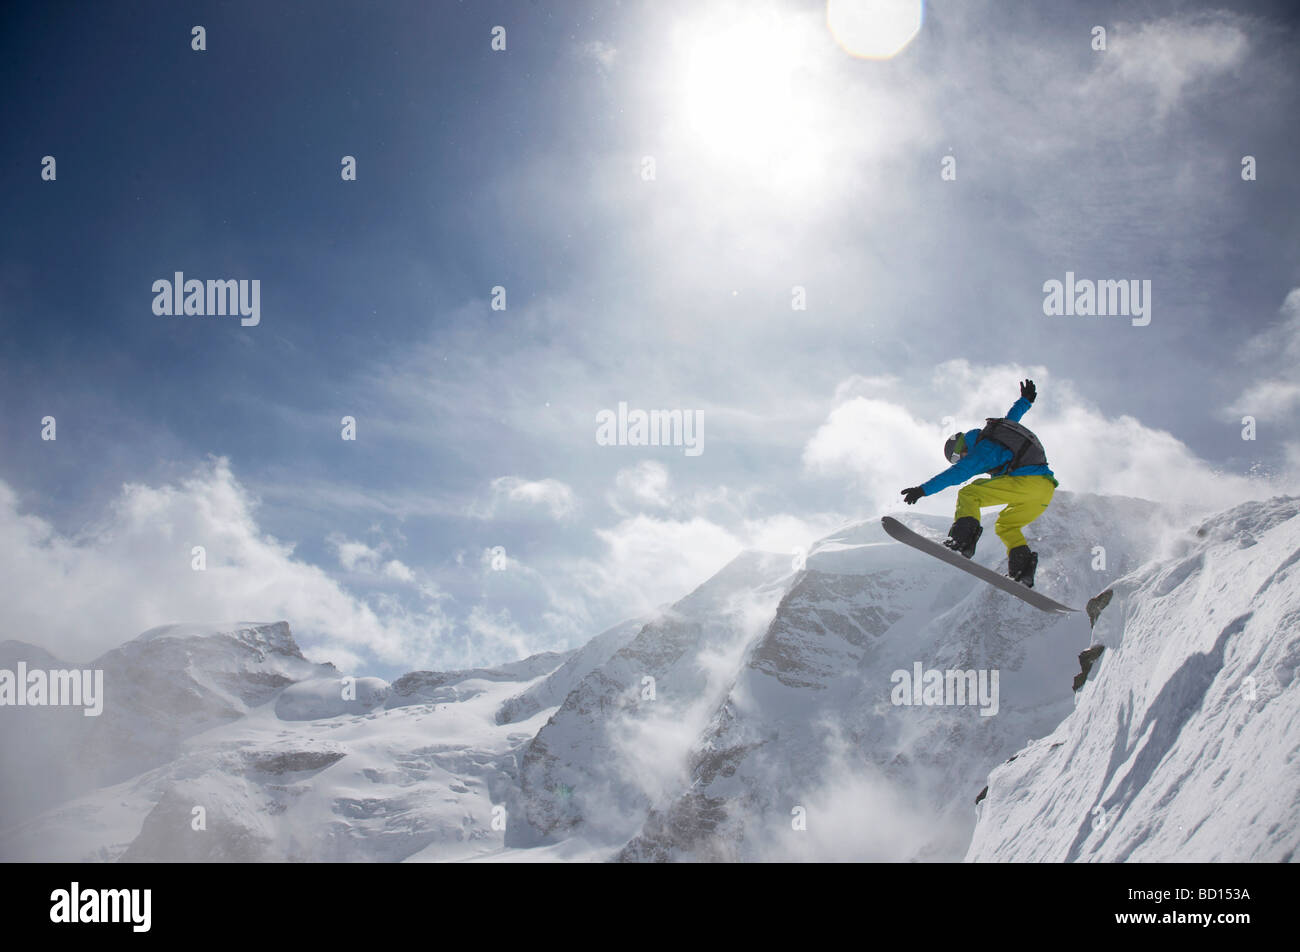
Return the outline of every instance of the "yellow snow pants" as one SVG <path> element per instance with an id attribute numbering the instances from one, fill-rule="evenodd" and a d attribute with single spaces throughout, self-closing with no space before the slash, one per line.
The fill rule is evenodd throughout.
<path id="1" fill-rule="evenodd" d="M 963 486 L 958 492 L 955 519 L 970 516 L 980 520 L 982 508 L 1006 504 L 996 522 L 995 531 L 1009 550 L 1027 544 L 1021 529 L 1040 516 L 1050 503 L 1058 484 L 1053 478 L 1039 474 L 1018 476 L 1005 476 L 977 479 Z"/>

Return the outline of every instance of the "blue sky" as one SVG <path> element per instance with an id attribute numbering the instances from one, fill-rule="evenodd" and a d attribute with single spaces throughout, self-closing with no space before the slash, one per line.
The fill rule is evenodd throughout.
<path id="1" fill-rule="evenodd" d="M 942 467 L 942 436 L 1009 407 L 1019 378 L 1033 374 L 1042 396 L 1025 421 L 1041 435 L 1064 488 L 1176 499 L 1215 508 L 1293 488 L 1300 456 L 1300 293 L 1296 178 L 1297 32 L 1286 5 L 930 3 L 918 36 L 891 60 L 857 59 L 835 42 L 821 3 L 385 3 L 39 4 L 2 13 L 4 145 L 0 145 L 1 529 L 12 598 L 5 632 L 74 659 L 101 651 L 156 623 L 286 617 L 311 654 L 369 674 L 503 661 L 537 650 L 574 647 L 605 627 L 679 597 L 747 546 L 791 551 L 847 519 L 871 518 Z M 153 314 L 151 284 L 174 274 L 261 280 L 261 323 Z M 620 404 L 699 413 L 705 451 L 596 444 L 595 414 Z M 1152 281 L 1152 318 L 1045 316 L 1043 283 L 1078 277 Z M 340 181 L 341 156 L 357 157 L 357 182 Z M 192 545 L 208 549 L 208 570 L 191 570 Z M 357 441 L 340 440 L 342 416 L 357 418 Z M 927 512 L 950 512 L 952 495 L 922 501 Z M 57 418 L 57 441 L 40 439 L 43 416 Z M 194 24 L 206 27 L 207 50 L 189 48 Z M 1241 180 L 1242 156 L 1256 158 L 1258 180 Z M 1091 49 L 1092 26 L 1106 26 L 1107 50 Z M 44 155 L 57 159 L 56 181 L 39 176 Z M 1241 439 L 1244 414 L 1257 418 L 1256 440 Z M 493 26 L 506 27 L 506 50 L 491 50 Z M 506 287 L 506 310 L 489 307 L 496 285 Z M 807 310 L 791 309 L 794 287 L 806 289 Z"/>

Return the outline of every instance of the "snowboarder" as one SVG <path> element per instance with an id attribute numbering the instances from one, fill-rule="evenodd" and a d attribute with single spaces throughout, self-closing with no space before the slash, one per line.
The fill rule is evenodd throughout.
<path id="1" fill-rule="evenodd" d="M 1021 395 L 1004 418 L 988 418 L 984 429 L 953 434 L 945 443 L 944 454 L 952 466 L 921 485 L 901 490 L 906 504 L 915 504 L 920 498 L 964 482 L 979 473 L 987 473 L 989 478 L 978 479 L 959 490 L 953 524 L 944 545 L 971 559 L 982 531 L 980 520 L 981 508 L 1005 504 L 994 529 L 1008 549 L 1008 576 L 1032 589 L 1038 557 L 1029 547 L 1021 530 L 1045 511 L 1059 483 L 1048 466 L 1045 451 L 1037 437 L 1018 422 L 1037 397 L 1032 379 L 1020 383 Z"/>

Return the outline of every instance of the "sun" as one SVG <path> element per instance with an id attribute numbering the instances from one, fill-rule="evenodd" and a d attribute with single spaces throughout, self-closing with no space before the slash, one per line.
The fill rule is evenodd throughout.
<path id="1" fill-rule="evenodd" d="M 720 149 L 740 153 L 771 149 L 781 140 L 783 125 L 791 118 L 792 98 L 791 82 L 795 67 L 794 50 L 773 16 L 759 16 L 723 24 L 694 27 L 684 46 L 680 76 L 685 119 L 693 136 Z"/>
<path id="2" fill-rule="evenodd" d="M 672 78 L 676 138 L 687 150 L 738 183 L 759 183 L 776 188 L 802 187 L 814 179 L 828 143 L 824 127 L 825 105 L 814 88 L 825 57 L 824 29 L 816 17 L 750 4 L 712 8 L 708 14 L 679 24 L 674 34 L 673 55 L 667 67 Z"/>
<path id="3" fill-rule="evenodd" d="M 709 196 L 766 189 L 770 198 L 796 202 L 831 199 L 846 175 L 845 156 L 869 153 L 891 132 L 879 119 L 882 106 L 878 88 L 872 84 L 875 71 L 846 57 L 886 59 L 901 52 L 920 32 L 924 0 L 828 0 L 825 7 L 758 0 L 713 0 L 672 25 L 659 87 L 664 92 L 665 146 Z"/>

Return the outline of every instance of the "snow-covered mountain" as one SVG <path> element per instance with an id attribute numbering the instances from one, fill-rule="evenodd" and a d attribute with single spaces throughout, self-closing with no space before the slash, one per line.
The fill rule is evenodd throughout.
<path id="1" fill-rule="evenodd" d="M 1038 735 L 1052 729 L 1071 708 L 1070 684 L 1078 651 L 1088 645 L 1088 625 L 1082 616 L 1048 616 L 910 548 L 895 544 L 874 521 L 842 531 L 813 547 L 805 571 L 793 580 L 767 629 L 754 645 L 691 759 L 691 782 L 678 797 L 651 814 L 642 831 L 619 855 L 624 859 L 953 859 L 962 856 L 974 818 L 971 803 L 989 768 Z M 1142 501 L 1063 495 L 1031 529 L 1041 556 L 1038 586 L 1069 603 L 1081 604 L 1110 573 L 1095 569 L 1094 546 L 1105 543 L 1110 571 L 1135 564 L 1161 533 L 1162 512 Z M 915 673 L 917 664 L 924 671 L 959 671 L 997 673 L 996 714 L 989 705 L 914 705 L 893 704 L 897 672 Z M 1006 560 L 1003 548 L 994 538 L 979 551 L 976 559 L 996 569 Z M 913 524 L 942 537 L 948 520 L 912 518 Z"/>
<path id="2" fill-rule="evenodd" d="M 1070 716 L 991 773 L 968 860 L 1117 861 L 1294 861 L 1300 844 L 1300 499 L 1292 497 L 1241 505 L 1210 518 L 1181 537 L 1174 557 L 1147 564 L 1115 583 L 1111 602 L 1098 617 L 1096 636 L 1105 649 Z"/>
<path id="3" fill-rule="evenodd" d="M 748 646 L 758 637 L 791 579 L 791 557 L 747 552 L 737 557 L 709 581 L 640 629 L 636 636 L 580 680 L 522 753 L 518 812 L 526 822 L 513 827 L 507 844 L 522 846 L 573 835 L 607 845 L 620 843 L 636 833 L 650 805 L 680 788 L 691 748 L 724 695 L 730 678 Z"/>
<path id="4" fill-rule="evenodd" d="M 658 616 L 619 624 L 572 652 L 542 654 L 498 668 L 353 679 L 303 658 L 284 623 L 156 628 L 90 664 L 105 669 L 106 708 L 99 719 L 57 707 L 3 710 L 5 786 L 0 860 L 190 860 L 893 859 L 1288 858 L 1300 833 L 1296 792 L 1296 666 L 1300 664 L 1300 499 L 1250 503 L 1198 523 L 1150 501 L 1059 492 L 1050 510 L 1028 529 L 1040 557 L 1039 588 L 1077 607 L 1104 589 L 1115 593 L 1091 631 L 1087 615 L 1049 616 L 886 537 L 874 521 L 845 527 L 814 546 L 804 564 L 785 556 L 747 552 Z M 63 665 L 29 644 L 0 644 L 0 667 Z M 1095 637 L 1108 647 L 1080 693 L 1070 690 L 1080 654 Z M 978 560 L 1000 570 L 1005 557 L 990 516 Z M 941 537 L 948 520 L 907 515 L 917 530 Z M 1094 831 L 1099 804 L 1110 826 Z"/>
<path id="5" fill-rule="evenodd" d="M 12 640 L 0 644 L 0 668 L 14 670 L 19 660 L 44 671 L 69 668 L 102 670 L 105 695 L 102 714 L 87 718 L 78 707 L 5 707 L 0 714 L 0 830 L 44 805 L 134 776 L 178 756 L 184 739 L 217 724 L 238 720 L 296 681 L 339 674 L 331 665 L 317 665 L 303 658 L 285 622 L 273 624 L 171 625 L 155 628 L 89 662 L 69 664 L 36 647 Z"/>

